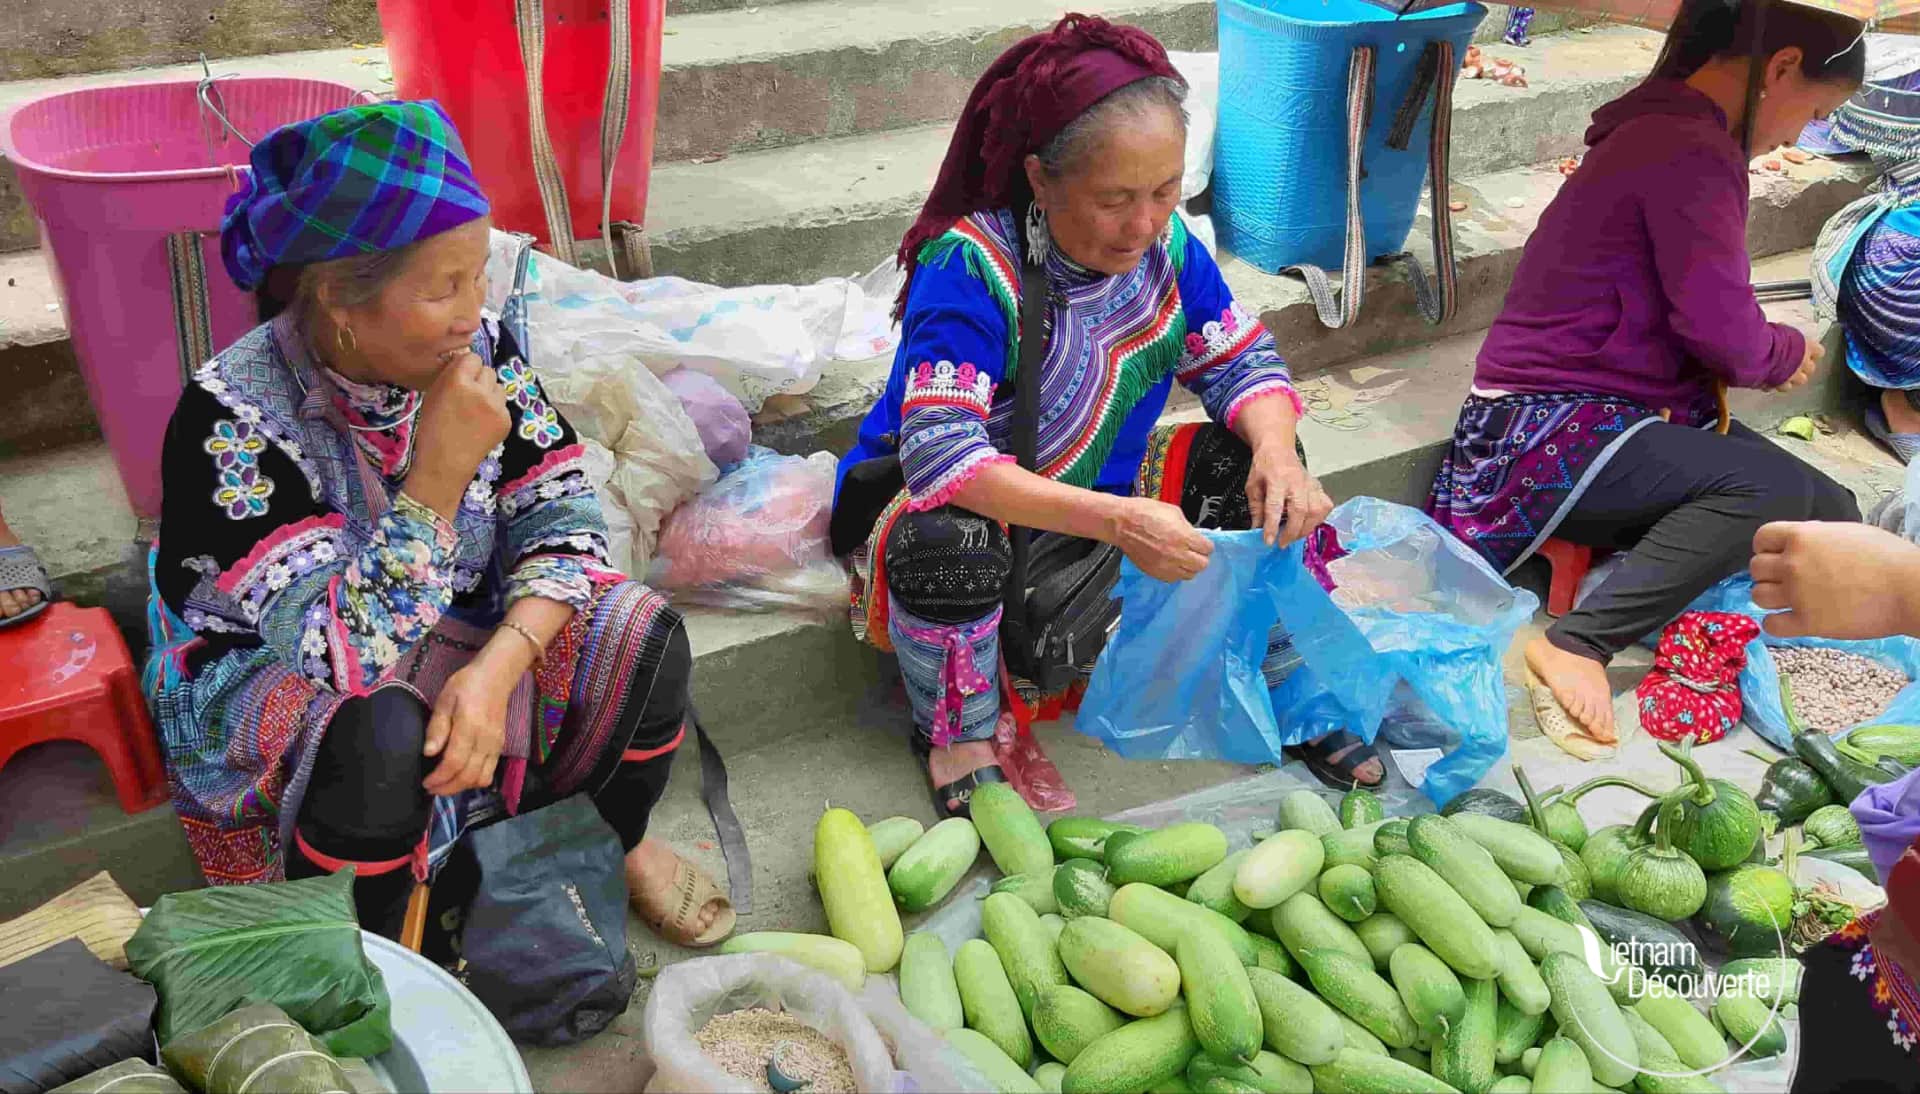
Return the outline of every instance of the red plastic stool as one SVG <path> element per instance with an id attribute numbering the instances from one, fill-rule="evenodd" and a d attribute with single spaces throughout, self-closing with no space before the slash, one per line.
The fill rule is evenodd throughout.
<path id="1" fill-rule="evenodd" d="M 1608 557 L 1613 551 L 1584 546 L 1556 538 L 1549 538 L 1536 553 L 1549 562 L 1551 574 L 1546 613 L 1554 619 L 1569 613 L 1575 605 L 1580 586 L 1593 564 Z"/>
<path id="2" fill-rule="evenodd" d="M 88 745 L 105 761 L 124 812 L 137 813 L 166 801 L 165 776 L 155 732 L 139 687 L 139 677 L 126 645 L 107 610 L 56 602 L 36 619 L 0 631 L 0 768 L 22 749 L 47 741 L 70 740 Z"/>

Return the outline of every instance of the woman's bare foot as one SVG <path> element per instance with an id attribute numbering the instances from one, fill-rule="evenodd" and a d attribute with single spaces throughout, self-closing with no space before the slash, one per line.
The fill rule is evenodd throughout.
<path id="1" fill-rule="evenodd" d="M 955 742 L 945 748 L 932 749 L 929 755 L 929 773 L 935 786 L 944 786 L 961 779 L 979 769 L 994 765 L 997 761 L 990 741 L 977 741 Z"/>
<path id="2" fill-rule="evenodd" d="M 1920 413 L 1909 400 L 1906 391 L 1889 389 L 1881 391 L 1880 404 L 1890 430 L 1897 434 L 1920 434 Z"/>
<path id="3" fill-rule="evenodd" d="M 676 872 L 680 857 L 672 848 L 656 840 L 644 839 L 625 855 L 625 874 L 632 904 L 650 921 L 678 905 L 680 899 L 676 887 Z M 711 900 L 696 911 L 685 932 L 692 938 L 704 934 L 726 907 L 723 902 Z"/>
<path id="4" fill-rule="evenodd" d="M 1591 737 L 1603 744 L 1617 743 L 1611 691 L 1603 663 L 1560 649 L 1542 635 L 1531 640 L 1524 649 L 1525 662 L 1537 678 L 1548 687 L 1567 714 Z"/>
<path id="5" fill-rule="evenodd" d="M 16 589 L 0 589 L 0 620 L 8 619 L 27 611 L 42 602 L 42 595 L 38 589 L 20 588 Z M 0 518 L 0 548 L 18 546 L 21 541 Z"/>

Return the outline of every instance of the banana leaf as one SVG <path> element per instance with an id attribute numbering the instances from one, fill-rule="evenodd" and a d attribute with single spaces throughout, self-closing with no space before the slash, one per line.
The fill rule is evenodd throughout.
<path id="1" fill-rule="evenodd" d="M 266 1003 L 239 1008 L 210 1025 L 165 1044 L 161 1053 L 169 1068 L 205 1094 L 333 1094 L 350 1089 L 350 1080 L 338 1061 L 281 1009 Z"/>
<path id="2" fill-rule="evenodd" d="M 392 1044 L 391 1005 L 381 974 L 365 955 L 352 899 L 351 870 L 324 877 L 269 884 L 218 887 L 162 896 L 125 948 L 131 970 L 159 990 L 160 1004 L 156 1030 L 163 1045 L 214 1022 L 245 1003 L 273 1003 L 337 1056 L 370 1057 L 384 1053 Z"/>
<path id="3" fill-rule="evenodd" d="M 53 1089 L 49 1094 L 92 1094 L 109 1091 L 113 1094 L 189 1094 L 169 1073 L 139 1059 L 128 1059 L 93 1072 Z"/>

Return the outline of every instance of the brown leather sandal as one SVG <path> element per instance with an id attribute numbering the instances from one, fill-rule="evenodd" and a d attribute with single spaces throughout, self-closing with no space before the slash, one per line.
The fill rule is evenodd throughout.
<path id="1" fill-rule="evenodd" d="M 666 897 L 667 907 L 648 907 L 641 893 L 632 894 L 631 903 L 643 921 L 663 938 L 678 945 L 694 948 L 710 947 L 726 939 L 733 931 L 737 918 L 729 899 L 705 872 L 676 855 L 673 881 Z M 695 936 L 693 929 L 700 912 L 716 902 L 722 905 L 705 932 Z"/>

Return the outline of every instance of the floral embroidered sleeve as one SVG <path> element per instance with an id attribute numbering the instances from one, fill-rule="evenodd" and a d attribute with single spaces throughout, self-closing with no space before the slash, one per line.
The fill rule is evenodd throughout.
<path id="1" fill-rule="evenodd" d="M 502 484 L 497 494 L 501 560 L 508 575 L 506 604 L 534 595 L 584 609 L 591 603 L 596 578 L 612 574 L 607 554 L 607 529 L 585 466 L 586 449 L 573 429 L 552 404 L 530 368 L 514 353 L 510 336 L 503 333 L 497 372 L 508 393 L 515 426 L 501 450 Z"/>
<path id="2" fill-rule="evenodd" d="M 404 495 L 362 534 L 318 496 L 293 456 L 263 433 L 251 406 L 225 407 L 203 384 L 220 382 L 205 377 L 184 391 L 163 446 L 163 509 L 156 582 L 167 605 L 204 639 L 226 646 L 266 644 L 311 682 L 331 690 L 359 695 L 377 685 L 411 646 L 430 632 L 451 600 L 455 533 L 448 521 Z"/>
<path id="3" fill-rule="evenodd" d="M 1241 409 L 1253 400 L 1270 396 L 1283 396 L 1290 400 L 1298 416 L 1304 408 L 1271 335 L 1256 317 L 1246 314 L 1234 299 L 1211 254 L 1199 240 L 1183 230 L 1184 256 L 1179 283 L 1188 334 L 1176 371 L 1177 380 L 1198 396 L 1212 419 L 1232 429 Z"/>
<path id="4" fill-rule="evenodd" d="M 924 264 L 916 274 L 904 321 L 900 358 L 904 374 L 896 376 L 901 398 L 899 456 L 914 510 L 932 509 L 947 503 L 962 486 L 985 467 L 1015 459 L 997 450 L 988 436 L 987 421 L 1008 352 L 1008 321 L 1000 303 L 962 257 L 957 254 L 938 264 Z"/>

